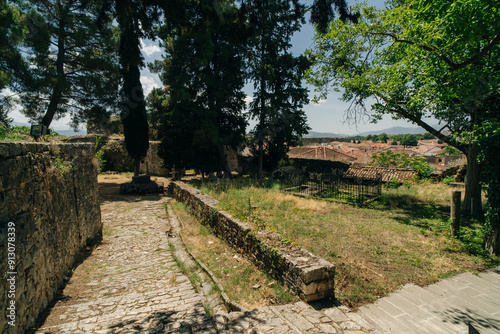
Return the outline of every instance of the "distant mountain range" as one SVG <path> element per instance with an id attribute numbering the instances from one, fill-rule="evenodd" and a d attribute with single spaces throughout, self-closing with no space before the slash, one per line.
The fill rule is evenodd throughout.
<path id="1" fill-rule="evenodd" d="M 419 127 L 404 127 L 396 126 L 398 127 L 393 127 L 381 130 L 364 132 L 354 135 L 348 135 L 344 134 L 332 133 L 316 132 L 312 131 L 303 137 L 306 138 L 314 138 L 335 137 L 350 137 L 357 136 L 378 135 L 384 133 L 389 135 L 412 134 L 421 134 L 427 132 L 423 128 Z M 434 128 L 439 128 L 439 125 L 433 125 Z"/>
<path id="2" fill-rule="evenodd" d="M 61 135 L 69 137 L 72 136 L 86 135 L 87 133 L 86 129 L 81 129 L 77 132 L 71 129 L 62 130 L 58 129 L 50 129 L 60 134 Z M 31 127 L 31 125 L 26 123 L 14 122 L 13 123 L 12 121 L 11 126 L 24 126 Z"/>
<path id="3" fill-rule="evenodd" d="M 364 132 L 354 135 L 349 135 L 336 133 L 332 133 L 318 132 L 312 131 L 303 137 L 306 138 L 314 138 L 337 137 L 350 137 L 357 136 L 378 135 L 382 133 L 385 133 L 389 135 L 408 134 L 421 134 L 427 132 L 420 127 L 401 127 L 397 126 L 381 130 Z M 87 133 L 86 129 L 81 129 L 77 132 L 71 129 L 62 130 L 58 129 L 52 129 L 63 136 L 71 136 L 86 135 Z M 30 127 L 31 125 L 26 123 L 12 122 L 11 126 L 26 126 Z M 439 125 L 433 125 L 434 128 L 439 128 Z"/>

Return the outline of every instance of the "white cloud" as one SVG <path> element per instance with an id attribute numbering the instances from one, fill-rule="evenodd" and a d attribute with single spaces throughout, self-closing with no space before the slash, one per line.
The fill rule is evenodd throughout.
<path id="1" fill-rule="evenodd" d="M 142 39 L 140 42 L 141 46 L 141 50 L 149 57 L 153 54 L 157 53 L 161 53 L 162 50 L 161 49 L 158 45 L 154 44 L 146 45 Z"/>
<path id="2" fill-rule="evenodd" d="M 245 100 L 245 102 L 247 105 L 253 101 L 254 100 L 253 97 L 247 95 L 244 100 Z"/>
<path id="3" fill-rule="evenodd" d="M 160 85 L 156 82 L 154 78 L 147 76 L 141 76 L 141 78 L 140 79 L 143 87 L 144 93 L 145 96 L 149 95 L 149 94 L 153 89 L 154 88 L 160 88 Z"/>
<path id="4" fill-rule="evenodd" d="M 320 100 L 316 102 L 311 99 L 310 102 L 312 106 L 317 106 L 325 103 L 328 101 L 325 99 L 320 99 Z"/>

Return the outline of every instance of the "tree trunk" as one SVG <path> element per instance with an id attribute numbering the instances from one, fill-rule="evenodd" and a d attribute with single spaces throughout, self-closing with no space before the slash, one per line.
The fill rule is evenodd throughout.
<path id="1" fill-rule="evenodd" d="M 134 176 L 139 176 L 140 172 L 140 159 L 134 159 Z"/>
<path id="2" fill-rule="evenodd" d="M 495 255 L 500 256 L 500 227 L 496 227 L 491 230 L 485 238 L 485 248 L 490 254 L 491 255 Z"/>
<path id="3" fill-rule="evenodd" d="M 483 215 L 482 204 L 481 197 L 482 199 L 482 194 L 480 180 L 480 168 L 479 164 L 477 160 L 477 148 L 475 145 L 471 145 L 466 149 L 467 161 L 467 171 L 465 183 L 465 196 L 464 200 L 463 211 L 469 213 L 472 217 L 479 218 Z"/>
<path id="4" fill-rule="evenodd" d="M 64 73 L 65 53 L 65 41 L 64 37 L 65 29 L 65 22 L 60 19 L 59 24 L 58 40 L 57 45 L 58 51 L 57 55 L 56 64 L 57 77 L 56 82 L 53 88 L 48 108 L 43 118 L 41 123 L 48 128 L 50 125 L 57 111 L 57 109 L 61 101 L 63 89 L 66 84 L 65 71 Z"/>
<path id="5" fill-rule="evenodd" d="M 263 169 L 263 165 L 264 151 L 262 135 L 260 134 L 259 133 L 258 149 L 258 178 L 262 178 Z"/>
<path id="6" fill-rule="evenodd" d="M 222 167 L 224 174 L 225 178 L 231 178 L 231 170 L 227 161 L 227 160 L 223 145 L 219 144 L 217 146 L 218 157 L 219 163 Z"/>

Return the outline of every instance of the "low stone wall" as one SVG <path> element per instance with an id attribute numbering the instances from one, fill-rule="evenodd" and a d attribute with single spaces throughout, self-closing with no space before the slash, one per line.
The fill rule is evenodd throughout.
<path id="1" fill-rule="evenodd" d="M 134 163 L 132 158 L 130 158 L 126 148 L 124 138 L 119 136 L 102 136 L 93 134 L 91 135 L 69 137 L 66 141 L 70 143 L 81 143 L 85 142 L 94 144 L 94 146 L 98 143 L 98 150 L 102 150 L 103 154 L 102 157 L 105 161 L 101 167 L 102 171 L 127 172 L 134 172 Z M 157 155 L 157 150 L 160 143 L 159 141 L 149 141 L 149 148 L 146 157 L 141 161 L 140 168 L 140 172 L 150 175 L 161 176 L 168 176 L 170 171 L 162 167 L 164 161 Z"/>
<path id="2" fill-rule="evenodd" d="M 64 281 L 67 271 L 71 269 L 82 250 L 89 244 L 100 238 L 102 229 L 97 178 L 97 163 L 94 153 L 94 144 L 0 143 L 0 310 L 0 333 L 22 333 L 28 328 L 34 325 L 36 319 L 54 298 Z"/>
<path id="3" fill-rule="evenodd" d="M 216 208 L 218 201 L 181 182 L 170 182 L 169 191 L 178 200 L 184 202 L 191 208 L 195 215 L 200 216 L 204 224 L 210 225 L 215 234 L 224 239 L 234 248 L 242 252 L 259 267 L 271 272 L 275 278 L 283 282 L 301 298 L 306 301 L 311 301 L 334 296 L 334 280 L 335 266 L 329 262 L 312 254 L 306 250 L 287 243 L 278 233 L 258 232 L 254 231 L 249 224 L 240 221 L 224 211 L 220 211 Z"/>

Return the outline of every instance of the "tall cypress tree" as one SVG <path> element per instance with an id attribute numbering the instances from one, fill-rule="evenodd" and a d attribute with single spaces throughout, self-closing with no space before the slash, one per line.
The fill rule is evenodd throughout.
<path id="1" fill-rule="evenodd" d="M 137 1 L 131 0 L 121 0 L 116 2 L 116 7 L 117 19 L 120 31 L 120 46 L 119 50 L 121 70 L 123 78 L 121 109 L 121 118 L 124 128 L 124 132 L 126 147 L 129 154 L 134 161 L 134 175 L 138 177 L 140 161 L 146 156 L 149 145 L 149 132 L 147 120 L 143 89 L 140 80 L 140 67 L 144 66 L 143 58 L 140 48 L 140 38 L 142 35 L 140 21 L 137 13 L 139 9 Z"/>

